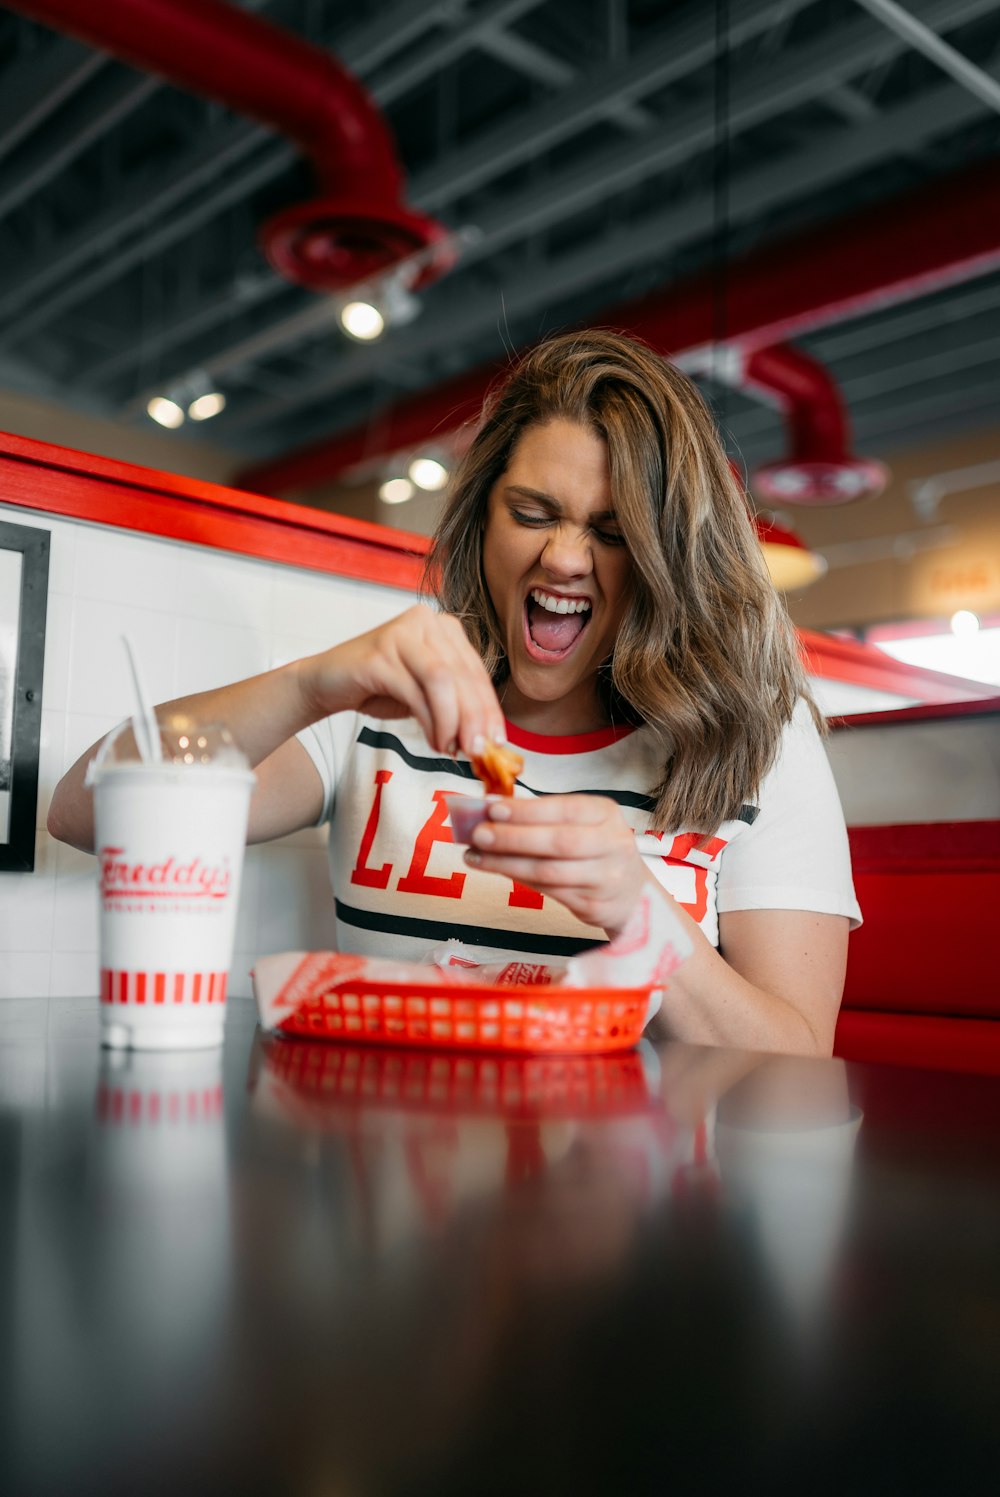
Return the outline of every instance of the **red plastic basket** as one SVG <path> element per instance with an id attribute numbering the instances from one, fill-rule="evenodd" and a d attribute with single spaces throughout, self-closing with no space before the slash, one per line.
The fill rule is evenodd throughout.
<path id="1" fill-rule="evenodd" d="M 285 1034 L 363 1043 L 517 1053 L 582 1054 L 604 1053 L 631 1048 L 640 1040 L 648 1007 L 650 989 L 577 989 L 543 986 L 463 988 L 432 983 L 399 984 L 385 988 L 361 980 L 341 980 L 338 986 L 312 992 L 296 1004 L 276 1027 Z"/>
<path id="2" fill-rule="evenodd" d="M 272 1080 L 289 1089 L 301 1114 L 321 1125 L 358 1108 L 515 1118 L 554 1117 L 596 1118 L 630 1116 L 661 1106 L 653 1094 L 640 1056 L 634 1051 L 606 1054 L 533 1056 L 395 1049 L 386 1046 L 334 1045 L 278 1036 L 258 1039 L 259 1065 Z"/>

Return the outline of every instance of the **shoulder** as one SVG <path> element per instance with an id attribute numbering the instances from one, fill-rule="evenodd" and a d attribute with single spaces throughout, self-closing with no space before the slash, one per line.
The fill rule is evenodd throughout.
<path id="1" fill-rule="evenodd" d="M 789 720 L 783 728 L 774 762 L 761 785 L 760 802 L 777 787 L 786 786 L 790 780 L 804 776 L 808 779 L 818 775 L 825 778 L 830 771 L 823 739 L 809 703 L 805 698 L 800 697 Z"/>
<path id="2" fill-rule="evenodd" d="M 789 721 L 784 727 L 775 760 L 761 784 L 756 801 L 758 811 L 748 843 L 765 839 L 769 831 L 780 829 L 785 836 L 809 835 L 810 829 L 826 823 L 843 827 L 843 818 L 838 793 L 822 735 L 807 700 L 800 698 Z"/>

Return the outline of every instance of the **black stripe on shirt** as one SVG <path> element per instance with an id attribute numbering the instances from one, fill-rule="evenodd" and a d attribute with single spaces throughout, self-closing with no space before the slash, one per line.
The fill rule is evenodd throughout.
<path id="1" fill-rule="evenodd" d="M 470 781 L 477 782 L 470 764 L 445 757 L 415 755 L 407 749 L 396 735 L 385 731 L 377 731 L 365 726 L 358 734 L 357 742 L 370 747 L 396 753 L 410 768 L 419 772 L 452 775 Z M 621 805 L 640 810 L 653 811 L 656 800 L 640 793 L 607 789 L 571 788 L 556 792 L 535 789 L 519 779 L 515 782 L 535 797 L 568 793 L 603 796 Z"/>
<path id="2" fill-rule="evenodd" d="M 337 899 L 335 905 L 337 920 L 357 928 L 445 942 L 454 939 L 473 945 L 512 950 L 529 954 L 570 957 L 605 943 L 585 939 L 539 935 L 463 924 L 453 921 L 436 921 L 404 916 L 388 912 L 374 912 L 350 906 Z"/>

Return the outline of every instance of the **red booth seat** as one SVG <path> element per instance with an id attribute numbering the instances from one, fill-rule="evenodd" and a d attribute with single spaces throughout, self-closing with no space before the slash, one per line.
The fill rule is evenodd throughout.
<path id="1" fill-rule="evenodd" d="M 1000 912 L 1000 821 L 957 822 L 853 828 L 850 832 L 855 884 L 866 923 L 851 936 L 844 1000 L 836 1034 L 835 1054 L 849 1058 L 1000 1075 L 1000 951 L 994 943 Z"/>

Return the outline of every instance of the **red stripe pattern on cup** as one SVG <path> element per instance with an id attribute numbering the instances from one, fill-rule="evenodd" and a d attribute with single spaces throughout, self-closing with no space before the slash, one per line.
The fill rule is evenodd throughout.
<path id="1" fill-rule="evenodd" d="M 100 998 L 102 1005 L 119 1006 L 155 1006 L 169 1003 L 186 1006 L 220 1005 L 225 1002 L 228 972 L 196 973 L 133 972 L 118 970 L 102 969 L 100 979 Z"/>
<path id="2" fill-rule="evenodd" d="M 117 1125 L 134 1126 L 144 1124 L 162 1125 L 220 1119 L 223 1112 L 223 1089 L 221 1085 L 195 1089 L 129 1089 L 123 1086 L 108 1084 L 102 1081 L 99 1085 L 95 1102 L 96 1117 L 102 1122 Z"/>

